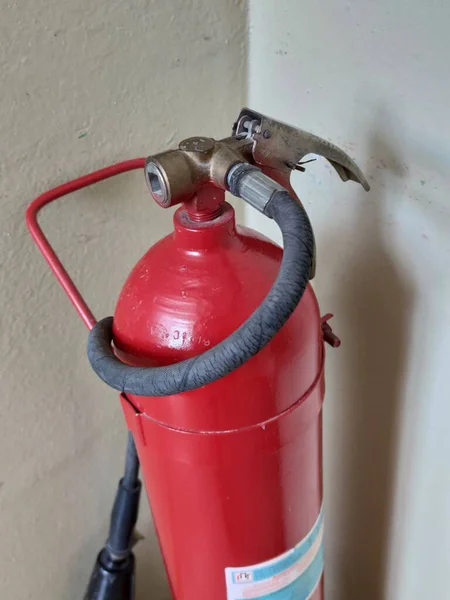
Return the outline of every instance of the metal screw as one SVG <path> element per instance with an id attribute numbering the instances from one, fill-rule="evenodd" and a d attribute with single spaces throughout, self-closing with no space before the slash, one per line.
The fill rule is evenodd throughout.
<path id="1" fill-rule="evenodd" d="M 270 130 L 266 129 L 263 133 L 263 137 L 266 139 L 269 139 L 271 136 L 272 135 Z"/>

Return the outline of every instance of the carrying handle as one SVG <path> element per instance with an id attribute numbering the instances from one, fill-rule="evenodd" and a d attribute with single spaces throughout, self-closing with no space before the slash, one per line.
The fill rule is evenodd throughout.
<path id="1" fill-rule="evenodd" d="M 145 158 L 137 158 L 118 163 L 85 175 L 49 190 L 34 199 L 28 207 L 26 213 L 26 223 L 32 237 L 59 283 L 72 303 L 83 322 L 90 331 L 97 322 L 92 312 L 54 250 L 39 224 L 38 215 L 42 208 L 54 201 L 62 197 L 117 175 L 130 171 L 145 168 Z"/>

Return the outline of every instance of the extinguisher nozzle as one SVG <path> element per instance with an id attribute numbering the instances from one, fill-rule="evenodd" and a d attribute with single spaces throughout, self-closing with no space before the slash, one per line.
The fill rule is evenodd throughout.
<path id="1" fill-rule="evenodd" d="M 107 542 L 97 557 L 85 595 L 83 600 L 134 600 L 134 581 L 135 561 L 132 549 L 135 541 L 134 530 L 138 514 L 141 484 L 138 478 L 139 462 L 133 438 L 129 433 L 124 476 L 119 483 L 111 515 L 110 527 Z"/>
<path id="2" fill-rule="evenodd" d="M 118 562 L 110 559 L 108 550 L 104 549 L 98 555 L 87 589 L 84 600 L 134 600 L 135 578 L 135 560 L 132 551 L 125 560 Z"/>

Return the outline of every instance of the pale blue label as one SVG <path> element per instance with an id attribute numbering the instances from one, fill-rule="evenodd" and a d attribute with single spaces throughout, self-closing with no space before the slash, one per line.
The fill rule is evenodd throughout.
<path id="1" fill-rule="evenodd" d="M 324 564 L 323 549 L 323 514 L 321 510 L 317 520 L 310 532 L 294 548 L 275 558 L 266 562 L 251 566 L 235 568 L 231 567 L 225 570 L 228 600 L 244 600 L 248 599 L 261 600 L 308 600 L 318 587 L 323 571 Z"/>

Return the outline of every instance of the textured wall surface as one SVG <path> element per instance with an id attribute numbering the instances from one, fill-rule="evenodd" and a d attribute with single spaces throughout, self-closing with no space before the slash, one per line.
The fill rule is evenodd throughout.
<path id="1" fill-rule="evenodd" d="M 0 25 L 0 338 L 2 400 L 0 408 L 0 598 L 15 600 L 71 600 L 81 598 L 96 554 L 105 537 L 113 495 L 121 471 L 126 435 L 117 396 L 92 375 L 85 359 L 86 332 L 25 231 L 24 208 L 34 196 L 52 186 L 115 161 L 159 151 L 188 136 L 197 134 L 226 135 L 244 99 L 246 74 L 246 19 L 244 2 L 236 0 L 172 0 L 163 2 L 149 0 L 94 2 L 79 0 L 38 2 L 30 0 L 2 2 Z M 141 174 L 125 175 L 67 199 L 45 211 L 40 220 L 98 317 L 110 314 L 125 276 L 147 247 L 171 227 L 171 215 L 152 205 Z M 147 539 L 137 546 L 139 599 L 169 597 L 145 501 L 139 528 Z"/>
<path id="2" fill-rule="evenodd" d="M 450 352 L 450 159 L 449 4 L 438 0 L 417 1 L 321 0 L 306 3 L 295 0 L 252 0 L 250 18 L 249 105 L 334 141 L 357 159 L 373 185 L 369 195 L 353 183 L 343 184 L 323 160 L 309 165 L 305 174 L 295 177 L 295 187 L 308 208 L 316 232 L 318 251 L 316 287 L 323 312 L 335 312 L 334 327 L 344 341 L 340 349 L 328 352 L 325 422 L 327 579 L 327 600 L 447 600 L 450 596 L 448 569 L 450 562 L 450 395 L 447 377 Z M 249 223 L 276 235 L 268 222 L 249 210 Z"/>

